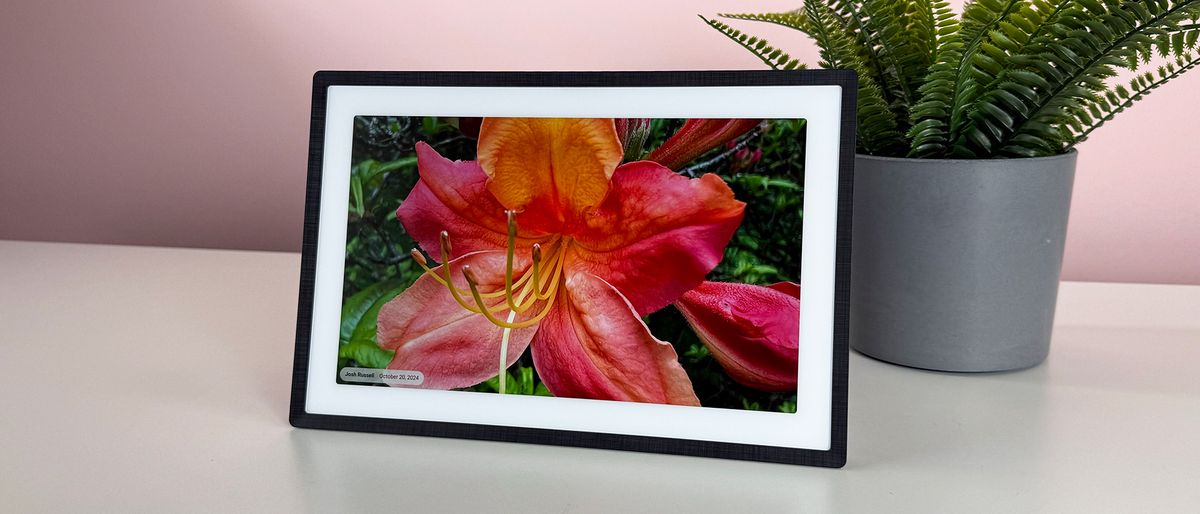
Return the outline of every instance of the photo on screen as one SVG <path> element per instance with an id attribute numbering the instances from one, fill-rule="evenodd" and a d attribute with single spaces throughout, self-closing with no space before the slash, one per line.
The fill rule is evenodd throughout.
<path id="1" fill-rule="evenodd" d="M 796 412 L 800 334 L 800 285 L 806 120 L 691 119 L 475 118 L 357 116 L 354 120 L 345 266 L 336 381 L 340 384 L 658 403 L 786 413 Z"/>

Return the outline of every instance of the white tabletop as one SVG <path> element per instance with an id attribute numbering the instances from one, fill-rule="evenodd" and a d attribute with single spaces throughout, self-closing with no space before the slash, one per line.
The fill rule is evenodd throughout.
<path id="1" fill-rule="evenodd" d="M 1197 512 L 1200 495 L 1200 287 L 1063 283 L 1051 357 L 1040 367 L 1016 373 L 962 375 L 922 372 L 852 355 L 850 363 L 849 464 L 840 470 L 587 449 L 294 429 L 287 423 L 299 260 L 296 254 L 0 242 L 0 511 L 55 511 L 572 512 Z"/>

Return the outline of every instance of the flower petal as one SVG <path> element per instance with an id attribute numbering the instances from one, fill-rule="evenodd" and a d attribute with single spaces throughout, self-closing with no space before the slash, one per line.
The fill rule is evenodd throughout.
<path id="1" fill-rule="evenodd" d="M 676 305 L 725 371 L 736 381 L 746 386 L 765 391 L 795 391 L 797 385 L 800 312 L 799 285 L 790 282 L 779 283 L 768 287 L 731 283 L 706 282 L 683 295 Z"/>
<path id="2" fill-rule="evenodd" d="M 698 400 L 672 346 L 655 338 L 618 290 L 598 277 L 587 273 L 576 273 L 568 276 L 558 293 L 553 311 L 541 322 L 532 350 L 536 369 L 549 390 L 556 396 L 687 405 L 699 405 Z"/>
<path id="3" fill-rule="evenodd" d="M 482 315 L 465 310 L 453 298 L 448 289 L 426 274 L 393 300 L 383 306 L 379 313 L 377 339 L 380 346 L 397 352 L 388 367 L 392 369 L 421 371 L 425 377 L 424 388 L 447 389 L 471 386 L 498 375 L 500 348 L 503 330 L 490 322 Z M 469 265 L 480 281 L 481 293 L 503 288 L 505 259 L 504 251 L 471 253 L 449 263 L 457 286 L 465 290 L 467 286 L 461 272 L 462 266 Z M 507 353 L 507 365 L 511 365 L 525 350 L 537 329 L 537 325 L 511 331 Z M 541 306 L 536 305 L 516 321 L 527 318 Z M 529 261 L 513 263 L 520 270 L 525 269 Z"/>
<path id="4" fill-rule="evenodd" d="M 444 230 L 452 234 L 454 257 L 477 251 L 504 248 L 507 242 L 507 230 L 504 209 L 486 189 L 487 177 L 475 161 L 452 161 L 441 156 L 425 142 L 418 142 L 415 149 L 421 178 L 397 210 L 397 216 L 409 234 L 424 251 L 436 257 L 439 253 L 439 234 Z"/>
<path id="5" fill-rule="evenodd" d="M 642 161 L 623 165 L 614 173 L 611 192 L 603 204 L 588 213 L 584 226 L 577 227 L 569 233 L 577 243 L 569 264 L 590 271 L 613 285 L 626 296 L 640 315 L 646 315 L 667 305 L 702 282 L 706 274 L 720 262 L 727 244 L 742 220 L 745 204 L 735 199 L 731 190 L 718 176 L 710 174 L 694 180 L 677 174 L 654 162 Z"/>
<path id="6" fill-rule="evenodd" d="M 416 147 L 420 179 L 397 210 L 397 215 L 408 233 L 426 253 L 436 257 L 440 252 L 439 233 L 444 230 L 450 234 L 452 242 L 452 257 L 458 257 L 472 252 L 505 248 L 507 244 L 507 220 L 504 209 L 487 189 L 487 178 L 476 161 L 452 161 L 441 156 L 425 142 L 417 142 Z M 519 215 L 518 248 L 527 248 L 537 239 L 546 235 L 530 228 Z"/>
<path id="7" fill-rule="evenodd" d="M 658 162 L 671 169 L 678 169 L 701 155 L 719 146 L 744 134 L 760 123 L 760 120 L 731 119 L 688 119 L 683 127 L 652 152 L 646 159 Z"/>
<path id="8" fill-rule="evenodd" d="M 521 211 L 534 211 L 561 224 L 602 201 L 609 190 L 609 180 L 624 155 L 612 119 L 490 118 L 486 118 L 481 127 L 478 146 L 478 161 L 490 180 L 488 188 L 505 208 Z M 553 231 L 553 226 L 537 227 Z"/>

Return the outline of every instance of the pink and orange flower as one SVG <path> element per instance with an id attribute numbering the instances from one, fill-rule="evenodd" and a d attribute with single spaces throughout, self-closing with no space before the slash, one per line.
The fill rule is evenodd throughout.
<path id="1" fill-rule="evenodd" d="M 706 151 L 750 130 L 758 122 L 743 120 L 689 120 L 681 131 L 648 155 L 649 160 L 622 163 L 635 120 L 488 118 L 480 126 L 476 161 L 449 161 L 423 142 L 416 147 L 420 179 L 396 214 L 417 245 L 441 264 L 433 266 L 421 251 L 413 249 L 413 258 L 427 272 L 379 311 L 377 342 L 396 354 L 388 367 L 424 372 L 426 388 L 448 389 L 472 386 L 499 375 L 502 389 L 504 373 L 528 348 L 541 381 L 556 396 L 692 405 L 700 404 L 671 344 L 653 336 L 641 318 L 674 302 L 731 378 L 747 386 L 768 391 L 795 390 L 798 353 L 799 285 L 787 283 L 766 287 L 705 281 L 741 222 L 745 206 L 719 176 L 709 174 L 693 179 L 671 171 Z"/>

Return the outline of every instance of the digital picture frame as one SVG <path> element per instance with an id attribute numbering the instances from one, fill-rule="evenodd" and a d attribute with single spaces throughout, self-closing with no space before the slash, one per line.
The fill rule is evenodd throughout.
<path id="1" fill-rule="evenodd" d="M 314 75 L 309 160 L 290 421 L 300 427 L 600 448 L 833 467 L 845 465 L 846 449 L 849 263 L 856 77 L 849 70 L 597 72 L 319 72 Z"/>

